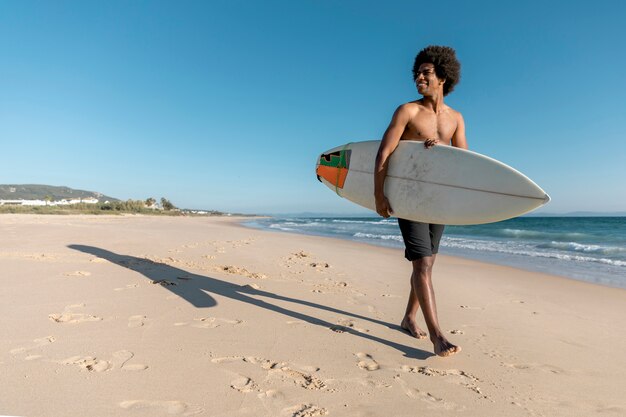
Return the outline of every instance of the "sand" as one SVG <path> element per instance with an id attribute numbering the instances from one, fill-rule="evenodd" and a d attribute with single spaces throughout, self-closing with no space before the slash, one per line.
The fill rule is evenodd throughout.
<path id="1" fill-rule="evenodd" d="M 234 218 L 180 218 L 137 216 L 63 216 L 1 215 L 0 224 L 0 416 L 216 416 L 293 417 L 334 416 L 626 416 L 626 331 L 626 291 L 530 272 L 440 255 L 433 271 L 440 323 L 451 341 L 462 346 L 462 352 L 446 359 L 433 355 L 430 341 L 414 339 L 399 329 L 409 287 L 410 264 L 403 259 L 402 251 L 337 240 L 242 228 Z"/>

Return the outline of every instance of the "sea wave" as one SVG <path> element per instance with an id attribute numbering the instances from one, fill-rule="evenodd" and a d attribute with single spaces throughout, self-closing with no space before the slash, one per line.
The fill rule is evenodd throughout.
<path id="1" fill-rule="evenodd" d="M 297 229 L 286 227 L 282 224 L 273 223 L 275 224 L 270 224 L 268 227 L 271 229 L 275 229 L 285 231 L 295 232 L 300 231 Z"/>
<path id="2" fill-rule="evenodd" d="M 354 236 L 352 237 L 364 239 L 363 238 L 369 239 L 380 240 L 390 240 L 402 242 L 402 237 L 398 235 L 383 235 L 367 233 L 358 232 L 352 235 Z"/>
<path id="3" fill-rule="evenodd" d="M 583 244 L 575 242 L 565 242 L 551 241 L 553 242 L 536 245 L 536 247 L 542 249 L 556 249 L 575 252 L 594 253 L 610 256 L 626 255 L 626 248 L 622 247 Z"/>
<path id="4" fill-rule="evenodd" d="M 322 226 L 322 224 L 318 222 L 302 222 L 286 221 L 281 224 L 285 226 L 302 227 L 313 227 Z"/>
<path id="5" fill-rule="evenodd" d="M 506 228 L 499 230 L 496 234 L 507 237 L 524 238 L 545 238 L 560 239 L 564 238 L 569 239 L 580 239 L 589 236 L 583 233 L 573 232 L 566 233 L 537 231 L 536 230 L 514 229 Z"/>
<path id="6" fill-rule="evenodd" d="M 368 224 L 379 225 L 394 224 L 398 221 L 394 220 L 386 219 L 374 220 L 376 221 L 362 219 L 364 220 L 337 219 L 333 219 L 331 223 L 337 223 L 360 224 Z"/>
<path id="7" fill-rule="evenodd" d="M 534 246 L 524 245 L 518 245 L 516 246 L 504 243 L 492 241 L 488 242 L 487 241 L 471 240 L 455 238 L 448 238 L 444 237 L 441 242 L 441 246 L 444 247 L 486 252 L 494 252 L 515 255 L 521 255 L 533 257 L 556 259 L 568 261 L 572 261 L 597 263 L 621 267 L 626 267 L 626 261 L 617 259 L 611 259 L 603 257 L 583 256 L 583 255 L 544 250 L 533 250 Z"/>
<path id="8" fill-rule="evenodd" d="M 491 226 L 448 226 L 448 232 L 469 237 L 474 236 L 478 236 L 502 238 L 513 238 L 523 240 L 525 239 L 542 241 L 543 240 L 585 240 L 597 238 L 592 235 L 578 232 L 565 232 L 543 231 L 528 229 L 506 228 L 499 229 Z"/>

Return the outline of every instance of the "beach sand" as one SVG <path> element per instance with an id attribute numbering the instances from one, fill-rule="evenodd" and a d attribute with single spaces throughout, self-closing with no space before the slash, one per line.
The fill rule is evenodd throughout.
<path id="1" fill-rule="evenodd" d="M 626 416 L 626 331 L 626 291 L 511 268 L 439 255 L 433 274 L 440 322 L 451 341 L 462 346 L 462 352 L 449 358 L 434 357 L 430 341 L 414 339 L 397 327 L 405 310 L 411 266 L 400 251 L 346 241 L 248 229 L 231 218 L 124 216 L 63 216 L 1 215 L 0 220 L 0 415 L 69 417 L 128 416 L 312 417 L 317 416 Z"/>

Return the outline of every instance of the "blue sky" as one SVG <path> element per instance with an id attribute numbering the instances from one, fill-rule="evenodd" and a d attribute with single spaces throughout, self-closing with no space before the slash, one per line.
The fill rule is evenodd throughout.
<path id="1" fill-rule="evenodd" d="M 323 1 L 124 1 L 4 1 L 0 1 L 0 136 L 3 152 L 0 167 L 0 183 L 42 183 L 97 191 L 122 199 L 169 198 L 176 206 L 254 213 L 316 212 L 356 213 L 365 211 L 333 194 L 315 179 L 314 162 L 320 152 L 347 142 L 380 138 L 398 104 L 418 98 L 411 77 L 412 62 L 419 49 L 432 43 L 454 46 L 462 63 L 462 81 L 445 102 L 465 114 L 469 147 L 518 168 L 545 189 L 553 199 L 543 212 L 596 211 L 626 211 L 626 56 L 624 52 L 626 7 L 622 1 L 425 2 Z"/>

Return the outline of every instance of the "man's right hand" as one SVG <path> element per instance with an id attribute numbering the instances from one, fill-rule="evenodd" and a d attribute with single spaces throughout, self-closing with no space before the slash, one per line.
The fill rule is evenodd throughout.
<path id="1" fill-rule="evenodd" d="M 393 211 L 388 200 L 385 196 L 383 196 L 379 198 L 376 198 L 376 212 L 381 216 L 385 218 L 389 218 L 393 213 Z"/>

